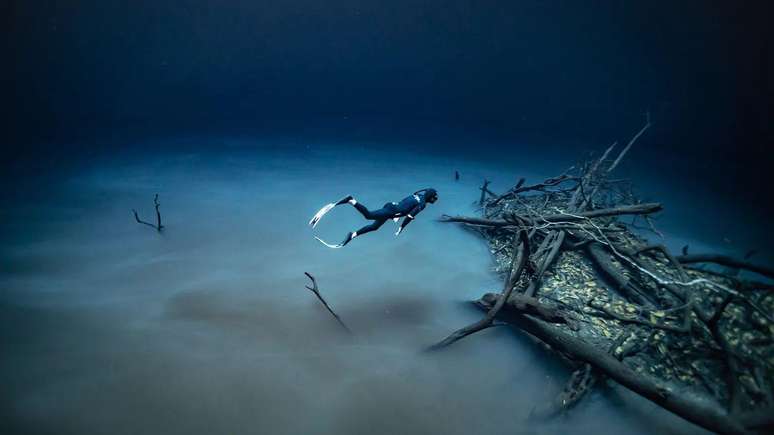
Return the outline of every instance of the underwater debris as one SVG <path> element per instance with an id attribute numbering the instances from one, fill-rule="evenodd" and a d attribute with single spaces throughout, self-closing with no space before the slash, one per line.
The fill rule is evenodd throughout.
<path id="1" fill-rule="evenodd" d="M 481 193 L 481 194 L 479 202 L 479 206 L 480 206 L 484 205 L 487 195 L 494 197 L 498 196 L 496 195 L 488 189 L 488 185 L 492 182 L 490 181 L 485 179 L 481 188 L 480 187 Z"/>
<path id="2" fill-rule="evenodd" d="M 649 244 L 634 225 L 637 217 L 646 220 L 649 231 L 660 236 L 649 216 L 661 210 L 660 203 L 640 204 L 629 181 L 607 178 L 650 124 L 650 119 L 614 160 L 610 155 L 617 144 L 610 146 L 600 158 L 586 162 L 542 183 L 526 185 L 523 178 L 502 195 L 492 194 L 485 179 L 480 198 L 481 217 L 443 216 L 440 221 L 461 223 L 479 234 L 488 242 L 496 271 L 506 276 L 501 294 L 486 293 L 475 304 L 488 312 L 483 320 L 458 330 L 430 348 L 436 350 L 492 325 L 495 319 L 506 321 L 547 344 L 564 360 L 572 363 L 573 374 L 557 399 L 532 415 L 549 417 L 565 411 L 582 399 L 599 380 L 607 377 L 668 410 L 704 428 L 721 433 L 742 433 L 771 430 L 774 425 L 774 322 L 770 316 L 774 307 L 773 285 L 743 279 L 738 274 L 691 267 L 696 263 L 714 263 L 732 268 L 750 270 L 772 279 L 774 269 L 723 256 L 688 254 L 687 245 L 677 257 L 661 244 Z M 636 216 L 629 225 L 619 218 L 625 215 Z"/>
<path id="3" fill-rule="evenodd" d="M 135 218 L 138 223 L 150 226 L 154 228 L 159 232 L 164 228 L 161 222 L 161 217 L 159 209 L 160 205 L 158 198 L 158 192 L 154 197 L 154 203 L 157 220 L 157 222 L 155 225 L 151 223 L 144 221 L 139 218 L 138 213 L 135 209 L 132 209 Z"/>
<path id="4" fill-rule="evenodd" d="M 352 332 L 350 329 L 341 319 L 330 307 L 324 298 L 320 294 L 316 280 L 309 272 L 303 272 L 312 282 L 312 286 L 305 286 L 309 291 L 313 292 L 327 310 L 347 332 L 351 334 Z"/>

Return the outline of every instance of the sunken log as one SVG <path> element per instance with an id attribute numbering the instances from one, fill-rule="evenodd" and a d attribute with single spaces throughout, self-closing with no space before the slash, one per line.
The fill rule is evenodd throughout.
<path id="1" fill-rule="evenodd" d="M 708 398 L 680 392 L 672 389 L 652 378 L 634 371 L 604 350 L 585 341 L 568 334 L 557 328 L 514 309 L 512 304 L 506 304 L 508 316 L 507 320 L 529 334 L 541 340 L 555 350 L 588 363 L 623 386 L 681 417 L 714 432 L 726 434 L 747 434 L 744 426 L 717 403 Z M 477 302 L 486 309 L 491 306 L 491 297 L 485 297 Z"/>

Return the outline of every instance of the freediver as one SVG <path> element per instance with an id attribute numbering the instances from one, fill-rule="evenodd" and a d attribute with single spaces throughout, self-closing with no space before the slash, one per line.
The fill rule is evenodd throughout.
<path id="1" fill-rule="evenodd" d="M 427 203 L 435 203 L 438 199 L 437 190 L 430 188 L 417 191 L 398 202 L 388 202 L 380 209 L 372 211 L 349 195 L 334 203 L 329 203 L 318 211 L 308 224 L 314 228 L 325 214 L 338 205 L 350 204 L 354 207 L 367 219 L 374 222 L 353 232 L 349 232 L 343 242 L 337 245 L 330 244 L 315 236 L 318 241 L 331 248 L 340 248 L 346 245 L 356 237 L 378 229 L 388 220 L 393 219 L 396 223 L 400 218 L 404 218 L 395 235 L 398 236 L 403 230 L 425 207 Z"/>

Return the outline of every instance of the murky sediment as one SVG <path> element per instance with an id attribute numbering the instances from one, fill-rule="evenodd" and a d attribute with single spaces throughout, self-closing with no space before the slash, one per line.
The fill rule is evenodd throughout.
<path id="1" fill-rule="evenodd" d="M 90 165 L 57 180 L 42 200 L 5 207 L 0 281 L 3 406 L 4 433 L 268 433 L 275 434 L 448 433 L 652 433 L 669 429 L 670 433 L 690 434 L 703 432 L 619 388 L 602 390 L 567 416 L 545 424 L 527 419 L 535 404 L 553 397 L 562 387 L 568 372 L 520 334 L 499 327 L 474 336 L 439 354 L 425 355 L 420 350 L 481 315 L 463 302 L 500 288 L 486 244 L 460 228 L 435 222 L 436 216 L 471 212 L 479 181 L 485 177 L 504 187 L 518 170 L 434 156 L 421 159 L 397 152 L 348 153 L 328 146 L 300 154 L 234 149 L 215 154 L 173 152 L 165 155 L 122 157 Z M 436 187 L 442 197 L 396 238 L 393 222 L 337 251 L 317 244 L 305 223 L 322 204 L 350 193 L 372 208 L 427 186 Z M 334 209 L 319 225 L 318 232 L 333 241 L 365 223 L 347 206 Z M 306 288 L 305 271 L 317 277 L 321 292 L 355 334 L 346 335 Z M 160 234 L 133 221 L 131 208 L 151 219 L 153 194 L 159 193 L 165 230 Z M 459 183 L 452 178 L 455 168 L 463 175 Z"/>

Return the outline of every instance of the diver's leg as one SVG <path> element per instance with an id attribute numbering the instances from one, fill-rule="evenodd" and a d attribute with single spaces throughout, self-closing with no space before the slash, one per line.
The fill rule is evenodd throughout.
<path id="1" fill-rule="evenodd" d="M 330 211 L 330 208 L 348 203 L 354 207 L 367 219 L 371 220 L 375 219 L 374 215 L 369 209 L 362 204 L 355 200 L 353 196 L 349 195 L 334 203 L 331 203 L 326 206 Z M 323 214 L 328 212 L 326 210 Z"/>
<path id="2" fill-rule="evenodd" d="M 386 220 L 390 219 L 394 217 L 396 213 L 396 203 L 389 203 L 385 204 L 382 208 L 375 210 L 369 210 L 363 205 L 353 199 L 349 201 L 366 219 L 373 220 Z"/>
<path id="3" fill-rule="evenodd" d="M 334 203 L 329 203 L 318 211 L 309 222 L 309 224 L 313 229 L 318 224 L 321 218 L 336 206 L 348 203 L 350 204 L 368 220 L 386 220 L 394 217 L 395 213 L 396 203 L 387 203 L 383 208 L 372 211 L 356 200 L 350 195 L 349 195 Z"/>
<path id="4" fill-rule="evenodd" d="M 375 217 L 374 212 L 371 211 L 366 207 L 362 204 L 353 199 L 353 200 L 349 202 L 354 206 L 356 210 L 362 214 L 364 218 L 371 220 L 375 219 Z"/>
<path id="5" fill-rule="evenodd" d="M 361 228 L 355 232 L 355 236 L 359 236 L 364 234 L 370 232 L 377 230 L 386 222 L 386 219 L 378 219 L 380 220 L 376 220 L 370 224 L 365 226 Z"/>
<path id="6" fill-rule="evenodd" d="M 343 246 L 350 242 L 354 238 L 362 235 L 379 229 L 386 221 L 386 219 L 379 219 L 370 224 L 365 226 L 354 232 L 350 232 L 342 243 L 341 245 Z"/>
<path id="7" fill-rule="evenodd" d="M 374 214 L 366 207 L 360 203 L 351 196 L 348 196 L 340 201 L 337 205 L 339 204 L 348 203 L 350 204 L 367 219 L 371 220 L 375 219 Z"/>

